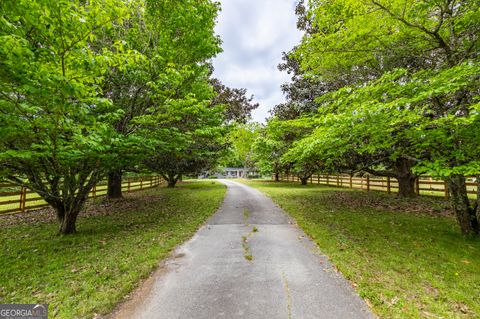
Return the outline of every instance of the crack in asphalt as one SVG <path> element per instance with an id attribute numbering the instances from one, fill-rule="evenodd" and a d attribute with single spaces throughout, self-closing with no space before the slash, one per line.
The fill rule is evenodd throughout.
<path id="1" fill-rule="evenodd" d="M 292 319 L 292 299 L 289 284 L 287 277 L 285 273 L 286 272 L 282 272 L 282 277 L 284 285 L 284 288 L 287 300 L 287 308 L 288 318 L 291 319 Z"/>

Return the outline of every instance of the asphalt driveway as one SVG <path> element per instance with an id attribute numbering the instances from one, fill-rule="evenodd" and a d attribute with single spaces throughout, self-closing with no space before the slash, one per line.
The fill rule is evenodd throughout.
<path id="1" fill-rule="evenodd" d="M 190 241 L 177 249 L 175 253 L 132 299 L 120 308 L 114 318 L 142 318 L 146 319 L 201 318 L 207 319 L 220 318 L 302 318 L 374 318 L 364 302 L 355 292 L 348 282 L 338 274 L 318 249 L 279 207 L 259 191 L 238 182 L 223 180 L 228 189 L 223 206 Z"/>

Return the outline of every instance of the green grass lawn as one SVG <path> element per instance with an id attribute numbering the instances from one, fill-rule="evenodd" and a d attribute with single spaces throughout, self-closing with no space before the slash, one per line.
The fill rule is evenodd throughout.
<path id="1" fill-rule="evenodd" d="M 146 278 L 169 253 L 178 245 L 191 237 L 201 224 L 216 211 L 224 198 L 225 186 L 208 181 L 181 184 L 177 189 L 160 188 L 130 194 L 122 201 L 104 204 L 99 200 L 89 205 L 85 213 L 79 217 L 77 227 L 79 234 L 61 237 L 57 233 L 57 225 L 50 212 L 0 217 L 0 237 L 2 249 L 0 253 L 0 303 L 49 303 L 50 318 L 91 318 L 96 314 L 105 314 L 112 310 L 121 299 L 134 289 L 142 278 Z"/>
<path id="2" fill-rule="evenodd" d="M 318 245 L 344 276 L 350 280 L 358 292 L 381 318 L 480 318 L 480 239 L 466 238 L 461 235 L 454 219 L 449 213 L 448 203 L 441 199 L 424 197 L 413 200 L 398 200 L 394 196 L 378 192 L 366 192 L 319 186 L 241 180 L 266 193 L 296 220 L 298 224 Z"/>

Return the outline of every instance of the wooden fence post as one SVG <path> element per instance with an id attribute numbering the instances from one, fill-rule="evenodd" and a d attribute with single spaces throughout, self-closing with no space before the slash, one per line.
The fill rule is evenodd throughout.
<path id="1" fill-rule="evenodd" d="M 310 183 L 313 184 L 313 173 L 310 178 Z"/>
<path id="2" fill-rule="evenodd" d="M 341 186 L 339 184 L 339 175 L 336 176 L 336 181 L 337 187 Z"/>
<path id="3" fill-rule="evenodd" d="M 95 198 L 96 198 L 96 185 L 94 185 L 92 191 L 92 197 Z"/>
<path id="4" fill-rule="evenodd" d="M 22 213 L 25 212 L 26 206 L 26 195 L 27 191 L 26 187 L 24 187 L 22 186 L 20 194 L 20 210 Z"/>
<path id="5" fill-rule="evenodd" d="M 450 197 L 448 185 L 447 181 L 445 179 L 444 184 L 445 199 L 447 199 L 447 201 Z"/>
<path id="6" fill-rule="evenodd" d="M 368 174 L 367 177 L 367 191 L 370 191 L 370 178 Z"/>
<path id="7" fill-rule="evenodd" d="M 140 190 L 144 189 L 143 188 L 143 177 L 141 177 L 140 180 Z"/>
<path id="8" fill-rule="evenodd" d="M 419 177 L 417 177 L 415 182 L 416 190 L 416 194 L 419 195 L 420 195 L 420 182 Z"/>
<path id="9" fill-rule="evenodd" d="M 317 184 L 320 184 L 320 174 L 318 174 L 317 177 Z"/>
<path id="10" fill-rule="evenodd" d="M 387 178 L 387 191 L 390 195 L 391 191 L 391 183 L 389 175 Z"/>
<path id="11" fill-rule="evenodd" d="M 354 176 L 350 175 L 349 180 L 350 188 L 353 188 L 353 177 Z"/>

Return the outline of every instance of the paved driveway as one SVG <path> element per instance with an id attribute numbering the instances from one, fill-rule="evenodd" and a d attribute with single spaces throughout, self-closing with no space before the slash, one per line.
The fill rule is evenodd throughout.
<path id="1" fill-rule="evenodd" d="M 257 190 L 237 182 L 222 180 L 228 189 L 223 206 L 191 240 L 176 250 L 174 255 L 144 286 L 140 291 L 115 314 L 116 318 L 172 319 L 202 318 L 206 319 L 221 318 L 300 318 L 374 318 L 364 302 L 354 291 L 345 279 L 340 276 L 302 231 L 295 226 L 287 215 L 267 197 Z"/>

